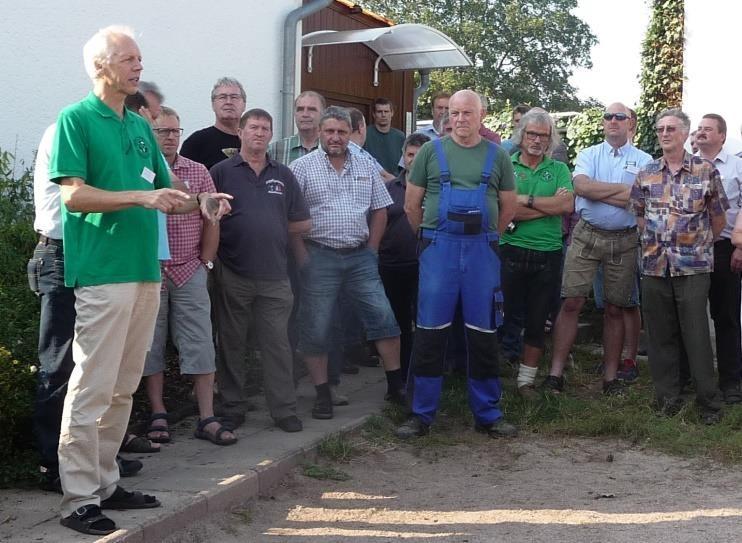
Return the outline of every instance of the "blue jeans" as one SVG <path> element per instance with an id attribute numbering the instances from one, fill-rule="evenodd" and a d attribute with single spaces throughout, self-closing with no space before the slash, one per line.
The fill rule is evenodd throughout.
<path id="1" fill-rule="evenodd" d="M 301 324 L 299 350 L 305 354 L 314 355 L 327 353 L 332 339 L 332 324 L 335 305 L 341 295 L 347 306 L 352 309 L 363 325 L 368 341 L 399 336 L 400 331 L 380 279 L 378 271 L 378 257 L 369 249 L 363 248 L 347 251 L 339 251 L 307 243 L 309 261 L 301 268 L 302 288 L 302 297 L 299 320 Z"/>
<path id="2" fill-rule="evenodd" d="M 38 444 L 41 465 L 53 472 L 58 472 L 57 451 L 59 440 L 62 412 L 69 378 L 74 366 L 71 347 L 74 334 L 75 314 L 75 297 L 73 289 L 64 286 L 64 258 L 62 244 L 44 243 L 40 242 L 36 247 L 27 267 L 29 284 L 32 291 L 38 295 L 41 302 L 38 346 L 39 370 L 33 420 L 34 432 Z"/>

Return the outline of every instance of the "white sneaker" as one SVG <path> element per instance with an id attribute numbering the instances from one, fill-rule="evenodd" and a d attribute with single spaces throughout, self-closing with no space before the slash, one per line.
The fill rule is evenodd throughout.
<path id="1" fill-rule="evenodd" d="M 350 403 L 348 397 L 342 394 L 338 390 L 338 385 L 330 385 L 330 390 L 332 401 L 333 406 L 346 406 Z"/>

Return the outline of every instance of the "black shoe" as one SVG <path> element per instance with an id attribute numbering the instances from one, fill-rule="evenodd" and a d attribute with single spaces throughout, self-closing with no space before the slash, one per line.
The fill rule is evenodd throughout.
<path id="1" fill-rule="evenodd" d="M 475 424 L 475 431 L 486 434 L 490 437 L 494 438 L 503 437 L 514 437 L 518 435 L 518 428 L 515 426 L 507 422 L 502 418 L 488 425 Z"/>
<path id="2" fill-rule="evenodd" d="M 99 506 L 92 504 L 88 504 L 75 510 L 70 516 L 60 519 L 60 523 L 64 526 L 85 534 L 94 535 L 107 535 L 114 532 L 117 528 L 114 522 L 109 518 L 103 515 Z"/>
<path id="3" fill-rule="evenodd" d="M 388 391 L 385 395 L 384 399 L 396 405 L 405 406 L 407 403 L 406 393 L 404 389 L 400 389 L 393 391 Z"/>
<path id="4" fill-rule="evenodd" d="M 376 367 L 380 366 L 380 358 L 374 355 L 370 355 L 358 361 L 358 365 L 365 367 Z"/>
<path id="5" fill-rule="evenodd" d="M 61 480 L 58 472 L 54 471 L 46 471 L 41 473 L 42 477 L 38 487 L 42 490 L 56 493 L 61 494 L 63 493 L 61 486 Z"/>
<path id="6" fill-rule="evenodd" d="M 359 367 L 351 363 L 347 362 L 345 362 L 341 369 L 342 374 L 354 375 L 358 374 L 360 371 Z"/>
<path id="7" fill-rule="evenodd" d="M 720 422 L 722 417 L 721 411 L 708 409 L 701 409 L 699 413 L 699 418 L 703 425 L 712 425 L 716 424 Z"/>
<path id="8" fill-rule="evenodd" d="M 549 375 L 543 380 L 542 387 L 546 393 L 559 394 L 563 392 L 564 384 L 564 376 L 557 376 Z"/>
<path id="9" fill-rule="evenodd" d="M 290 415 L 279 420 L 274 424 L 278 427 L 285 432 L 291 433 L 295 432 L 299 432 L 303 430 L 303 426 L 300 419 L 294 415 Z"/>
<path id="10" fill-rule="evenodd" d="M 611 381 L 604 381 L 602 386 L 603 394 L 607 396 L 614 396 L 618 397 L 626 395 L 625 384 L 617 379 L 615 379 Z"/>
<path id="11" fill-rule="evenodd" d="M 421 421 L 419 417 L 412 415 L 401 425 L 396 429 L 395 434 L 399 439 L 409 439 L 415 437 L 421 437 L 427 435 L 430 429 L 430 426 Z"/>
<path id="12" fill-rule="evenodd" d="M 142 462 L 138 460 L 129 460 L 125 459 L 119 455 L 116 455 L 116 460 L 119 470 L 121 477 L 131 477 L 136 475 L 143 467 Z"/>
<path id="13" fill-rule="evenodd" d="M 729 405 L 742 403 L 742 391 L 739 384 L 724 388 L 722 391 L 723 398 L 725 403 Z"/>
<path id="14" fill-rule="evenodd" d="M 324 420 L 333 418 L 333 407 L 332 400 L 329 393 L 326 397 L 322 397 L 318 395 L 315 401 L 312 411 L 312 418 Z"/>

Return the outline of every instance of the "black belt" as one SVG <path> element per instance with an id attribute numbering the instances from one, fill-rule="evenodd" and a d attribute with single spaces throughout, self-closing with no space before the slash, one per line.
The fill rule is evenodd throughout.
<path id="1" fill-rule="evenodd" d="M 312 240 L 307 240 L 304 241 L 309 245 L 322 249 L 329 250 L 341 254 L 348 254 L 357 251 L 366 247 L 365 243 L 358 245 L 354 247 L 342 248 L 336 248 L 328 246 Z"/>
<path id="2" fill-rule="evenodd" d="M 52 245 L 61 247 L 63 244 L 63 240 L 59 239 L 50 238 L 40 233 L 39 238 L 39 243 L 43 245 Z"/>
<path id="3" fill-rule="evenodd" d="M 601 234 L 608 235 L 615 235 L 628 234 L 637 231 L 637 226 L 628 227 L 620 229 L 612 230 L 604 229 L 594 226 L 587 221 L 583 219 L 581 219 L 584 225 L 589 229 Z"/>

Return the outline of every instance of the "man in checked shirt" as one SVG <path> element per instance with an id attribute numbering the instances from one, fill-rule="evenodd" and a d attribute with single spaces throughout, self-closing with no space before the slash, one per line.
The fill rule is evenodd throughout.
<path id="1" fill-rule="evenodd" d="M 233 444 L 237 440 L 233 433 L 222 426 L 213 411 L 213 387 L 215 375 L 215 359 L 210 316 L 210 301 L 207 289 L 207 272 L 212 269 L 219 241 L 219 225 L 204 221 L 198 212 L 168 216 L 167 221 L 171 260 L 163 262 L 163 277 L 160 307 L 152 346 L 147 356 L 143 375 L 146 379 L 146 388 L 152 411 L 147 436 L 152 441 L 166 443 L 170 441 L 166 408 L 163 401 L 164 359 L 168 330 L 172 330 L 172 339 L 178 351 L 181 372 L 193 377 L 200 418 L 195 435 L 219 445 Z M 161 150 L 172 171 L 187 187 L 192 194 L 216 191 L 208 170 L 201 164 L 181 156 L 177 152 L 182 131 L 178 115 L 173 109 L 163 106 L 153 128 Z"/>

